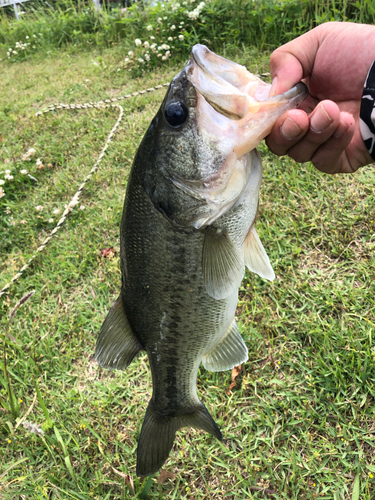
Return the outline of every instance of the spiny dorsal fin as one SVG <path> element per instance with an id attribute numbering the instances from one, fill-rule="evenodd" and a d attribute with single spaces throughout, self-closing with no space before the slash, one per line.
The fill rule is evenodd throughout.
<path id="1" fill-rule="evenodd" d="M 252 226 L 244 242 L 244 256 L 245 264 L 249 270 L 257 274 L 261 277 L 271 281 L 275 280 L 275 275 L 273 270 L 268 256 L 258 236 L 254 226 Z"/>
<path id="2" fill-rule="evenodd" d="M 235 318 L 221 340 L 207 353 L 203 356 L 202 363 L 205 369 L 212 371 L 223 371 L 228 370 L 245 362 L 248 358 L 248 350 L 239 331 Z"/>
<path id="3" fill-rule="evenodd" d="M 120 369 L 125 369 L 131 362 L 134 357 L 142 348 L 141 344 L 135 336 L 130 326 L 124 310 L 121 294 L 120 295 L 109 312 L 102 326 L 97 340 L 95 356 L 99 364 L 105 368 Z"/>
<path id="4" fill-rule="evenodd" d="M 212 297 L 217 300 L 223 299 L 229 296 L 233 291 L 239 287 L 244 273 L 244 265 L 242 257 L 225 230 L 218 229 L 214 227 L 208 227 L 205 232 L 205 236 L 203 248 L 202 261 L 203 276 L 207 293 Z"/>
<path id="5" fill-rule="evenodd" d="M 187 407 L 185 412 L 177 416 L 173 416 L 169 417 L 161 415 L 157 412 L 151 399 L 148 406 L 142 428 L 138 444 L 137 455 L 137 467 L 136 471 L 138 476 L 145 477 L 154 473 L 160 469 L 167 459 L 174 442 L 176 432 L 179 428 L 190 426 L 195 428 L 202 429 L 211 434 L 221 441 L 222 435 L 219 428 L 203 404 L 199 400 L 195 406 Z"/>

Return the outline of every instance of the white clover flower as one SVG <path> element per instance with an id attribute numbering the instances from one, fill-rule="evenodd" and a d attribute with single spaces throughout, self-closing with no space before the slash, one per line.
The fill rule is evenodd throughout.
<path id="1" fill-rule="evenodd" d="M 163 54 L 159 53 L 158 52 L 157 57 L 162 57 L 162 55 Z"/>
<path id="2" fill-rule="evenodd" d="M 9 175 L 11 171 L 12 170 L 7 169 L 6 171 L 5 169 L 5 175 Z"/>
<path id="3" fill-rule="evenodd" d="M 184 36 L 183 35 L 179 35 L 179 37 L 178 37 L 180 41 L 183 41 L 184 40 Z"/>
<path id="4" fill-rule="evenodd" d="M 129 50 L 128 55 L 130 58 L 134 56 L 134 54 L 131 50 L 130 52 Z"/>
<path id="5" fill-rule="evenodd" d="M 142 64 L 144 64 L 144 60 L 142 58 L 138 58 L 138 61 Z"/>
<path id="6" fill-rule="evenodd" d="M 173 37 L 168 37 L 168 41 L 173 41 Z"/>
<path id="7" fill-rule="evenodd" d="M 148 25 L 147 28 L 148 31 L 152 31 L 153 27 L 150 25 Z"/>
<path id="8" fill-rule="evenodd" d="M 145 41 L 143 45 L 144 45 L 145 48 L 149 48 L 150 46 L 149 42 L 147 41 Z"/>
<path id="9" fill-rule="evenodd" d="M 165 17 L 162 19 L 166 20 L 169 18 Z"/>
<path id="10" fill-rule="evenodd" d="M 35 207 L 36 211 L 41 212 L 43 210 L 43 206 L 38 205 L 38 206 Z"/>
<path id="11" fill-rule="evenodd" d="M 171 31 L 174 31 L 176 29 L 175 25 L 172 25 L 170 28 Z"/>
<path id="12" fill-rule="evenodd" d="M 152 40 L 155 40 L 155 37 L 153 36 L 148 37 Z"/>
<path id="13" fill-rule="evenodd" d="M 83 205 L 82 204 L 79 208 L 79 210 L 85 210 L 85 206 Z"/>
<path id="14" fill-rule="evenodd" d="M 14 176 L 10 175 L 11 174 L 6 174 L 5 177 L 6 180 L 10 181 L 14 179 Z"/>
<path id="15" fill-rule="evenodd" d="M 164 54 L 164 56 L 162 56 L 162 60 L 167 60 L 167 58 Z"/>
<path id="16" fill-rule="evenodd" d="M 21 220 L 20 222 L 21 224 L 25 224 L 28 222 L 25 220 Z"/>
<path id="17" fill-rule="evenodd" d="M 54 220 L 55 219 L 51 218 L 47 221 L 50 223 L 54 222 Z"/>
<path id="18" fill-rule="evenodd" d="M 166 51 L 165 56 L 168 58 L 170 55 L 170 51 L 168 51 L 170 50 Z"/>
<path id="19" fill-rule="evenodd" d="M 0 179 L 0 186 L 4 185 L 5 183 L 6 182 L 2 179 Z"/>
<path id="20" fill-rule="evenodd" d="M 157 21 L 158 23 L 162 23 L 162 19 L 160 18 L 158 18 Z"/>
<path id="21" fill-rule="evenodd" d="M 25 169 L 23 169 L 20 171 L 21 175 L 27 175 L 28 171 Z"/>
<path id="22" fill-rule="evenodd" d="M 125 63 L 128 63 L 129 62 L 129 58 L 127 56 L 125 59 Z"/>
<path id="23" fill-rule="evenodd" d="M 141 40 L 139 39 L 135 39 L 135 42 L 134 42 L 137 47 L 141 46 L 142 44 Z"/>
<path id="24" fill-rule="evenodd" d="M 17 51 L 13 50 L 13 54 L 17 55 L 19 53 Z"/>
<path id="25" fill-rule="evenodd" d="M 53 212 L 56 216 L 57 215 L 61 213 L 61 210 L 57 208 L 53 210 Z"/>
<path id="26" fill-rule="evenodd" d="M 38 37 L 34 34 L 33 33 L 33 38 L 37 38 Z"/>
<path id="27" fill-rule="evenodd" d="M 150 61 L 150 56 L 151 55 L 147 54 L 145 56 L 146 61 Z"/>
<path id="28" fill-rule="evenodd" d="M 29 39 L 29 36 L 24 37 L 27 39 Z"/>
<path id="29" fill-rule="evenodd" d="M 1 187 L 0 188 L 0 198 L 4 197 L 5 195 L 4 189 Z"/>
<path id="30" fill-rule="evenodd" d="M 39 434 L 43 436 L 44 436 L 44 432 L 37 424 L 30 421 L 25 420 L 22 425 L 27 430 L 32 433 Z"/>

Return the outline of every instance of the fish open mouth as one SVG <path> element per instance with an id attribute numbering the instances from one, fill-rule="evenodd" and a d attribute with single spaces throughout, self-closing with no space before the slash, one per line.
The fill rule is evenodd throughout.
<path id="1" fill-rule="evenodd" d="M 213 135 L 223 135 L 223 133 L 232 138 L 233 150 L 238 158 L 255 148 L 269 133 L 273 125 L 282 114 L 289 109 L 297 107 L 308 95 L 307 88 L 302 82 L 279 96 L 269 97 L 271 84 L 266 83 L 248 71 L 245 67 L 212 53 L 205 45 L 195 45 L 192 50 L 188 77 L 200 97 L 198 104 L 198 118 L 200 129 L 205 130 Z M 204 115 L 204 125 L 199 115 Z M 210 104 L 211 113 L 208 106 L 204 103 Z M 210 127 L 209 121 L 214 122 Z"/>

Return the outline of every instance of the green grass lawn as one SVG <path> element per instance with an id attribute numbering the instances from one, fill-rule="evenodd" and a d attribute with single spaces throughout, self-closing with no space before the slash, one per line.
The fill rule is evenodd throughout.
<path id="1" fill-rule="evenodd" d="M 175 499 L 335 499 L 370 500 L 375 498 L 374 432 L 375 428 L 375 257 L 375 170 L 369 166 L 354 175 L 332 177 L 319 173 L 310 164 L 298 165 L 287 158 L 276 158 L 261 144 L 264 172 L 257 228 L 278 277 L 272 284 L 247 273 L 240 290 L 238 319 L 250 356 L 230 394 L 231 372 L 211 373 L 201 368 L 198 381 L 199 394 L 224 434 L 223 444 L 201 431 L 181 429 L 162 472 L 153 477 L 147 497 Z M 124 372 L 100 370 L 93 358 L 97 332 L 120 287 L 119 254 L 119 226 L 127 180 L 134 153 L 163 97 L 164 89 L 124 102 L 125 116 L 100 166 L 58 234 L 0 302 L 1 332 L 0 385 L 0 499 L 113 499 L 144 498 L 149 485 L 135 476 L 137 442 L 151 389 L 151 373 L 144 353 Z M 120 67 L 124 56 L 116 48 L 102 52 L 55 52 L 25 63 L 0 63 L 0 180 L 7 169 L 14 178 L 2 186 L 6 194 L 0 201 L 0 289 L 13 277 L 55 226 L 64 209 L 95 162 L 118 115 L 118 110 L 63 111 L 35 117 L 35 112 L 54 102 L 88 102 L 114 97 L 169 81 L 179 68 L 169 67 L 135 81 Z M 249 50 L 237 59 L 255 73 L 268 70 L 268 57 Z M 31 289 L 36 293 L 8 320 L 11 309 Z M 24 418 L 44 429 L 44 435 L 30 432 L 19 419 Z M 31 147 L 37 151 L 29 162 L 21 158 Z M 100 255 L 104 248 L 114 248 L 109 259 Z M 4 370 L 5 358 L 9 375 L 11 398 Z M 20 173 L 25 168 L 34 179 Z"/>

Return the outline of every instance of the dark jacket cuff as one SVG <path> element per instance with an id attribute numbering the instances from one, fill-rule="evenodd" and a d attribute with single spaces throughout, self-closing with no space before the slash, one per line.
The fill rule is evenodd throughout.
<path id="1" fill-rule="evenodd" d="M 369 71 L 364 87 L 361 104 L 360 115 L 360 129 L 363 140 L 371 156 L 375 160 L 375 61 L 374 61 Z"/>

